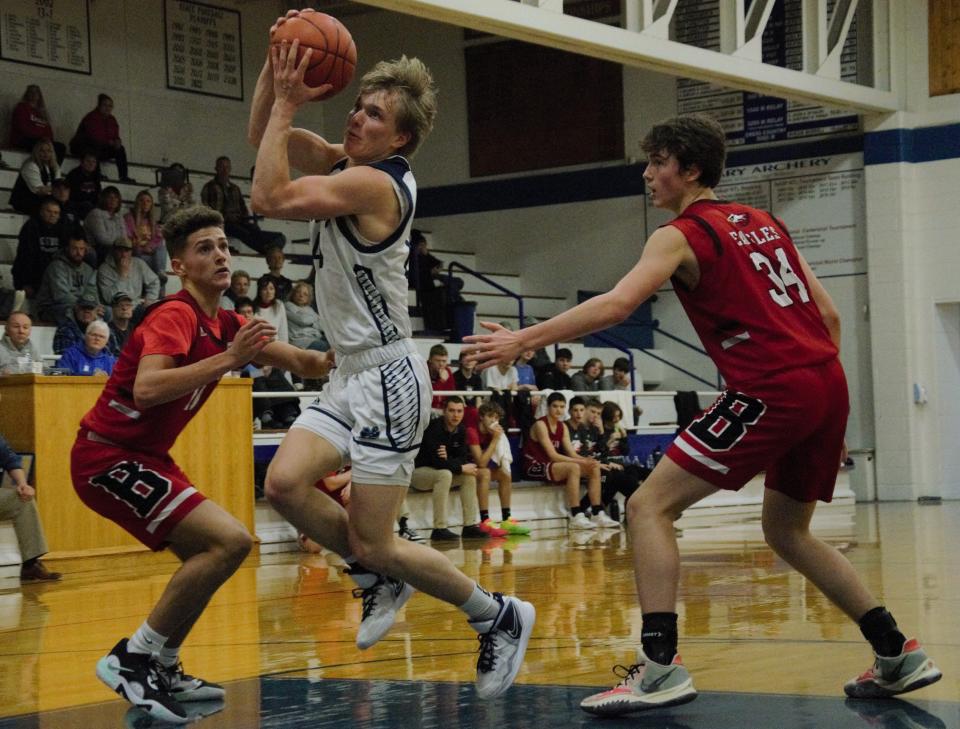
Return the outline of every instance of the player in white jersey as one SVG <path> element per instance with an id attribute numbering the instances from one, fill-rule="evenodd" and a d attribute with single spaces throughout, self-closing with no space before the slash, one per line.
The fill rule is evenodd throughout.
<path id="1" fill-rule="evenodd" d="M 349 115 L 342 145 L 331 143 L 306 130 L 291 128 L 297 108 L 329 90 L 327 86 L 311 89 L 302 82 L 311 52 L 296 66 L 296 43 L 273 48 L 258 81 L 251 110 L 249 138 L 259 148 L 251 197 L 254 210 L 270 217 L 316 219 L 313 237 L 317 271 L 317 293 L 326 334 L 336 354 L 337 367 L 318 401 L 299 418 L 280 446 L 267 474 L 266 493 L 273 506 L 304 534 L 345 558 L 363 594 L 363 616 L 356 643 L 366 649 L 386 633 L 414 587 L 460 608 L 480 635 L 481 647 L 477 668 L 477 691 L 482 698 L 499 695 L 510 686 L 519 671 L 536 616 L 533 606 L 516 598 L 489 593 L 457 570 L 444 555 L 428 547 L 397 538 L 392 529 L 409 484 L 414 459 L 429 417 L 430 385 L 427 367 L 412 345 L 406 305 L 405 264 L 415 203 L 415 185 L 405 157 L 412 154 L 431 129 L 436 108 L 432 77 L 420 60 L 407 58 L 381 63 L 363 77 L 356 102 Z M 348 462 L 352 463 L 351 497 L 347 511 L 313 487 L 314 482 Z M 306 176 L 291 180 L 288 157 Z"/>

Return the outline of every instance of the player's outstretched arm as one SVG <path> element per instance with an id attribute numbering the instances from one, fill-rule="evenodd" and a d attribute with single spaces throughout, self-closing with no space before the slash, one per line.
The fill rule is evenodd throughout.
<path id="1" fill-rule="evenodd" d="M 256 358 L 257 364 L 275 366 L 292 372 L 304 378 L 317 379 L 326 377 L 334 363 L 334 351 L 321 352 L 313 350 L 304 349 L 282 342 L 274 341 L 263 348 Z"/>
<path id="2" fill-rule="evenodd" d="M 174 357 L 160 354 L 147 355 L 141 359 L 133 389 L 135 405 L 140 409 L 145 409 L 175 400 L 207 384 L 218 380 L 229 371 L 240 368 L 257 357 L 264 347 L 272 341 L 276 334 L 276 329 L 264 320 L 252 319 L 242 326 L 226 351 L 189 365 L 177 367 Z"/>
<path id="3" fill-rule="evenodd" d="M 464 337 L 469 346 L 468 359 L 477 362 L 481 370 L 499 363 L 513 362 L 522 351 L 536 349 L 558 342 L 566 341 L 600 330 L 624 320 L 644 301 L 656 292 L 693 253 L 682 233 L 674 227 L 663 227 L 654 232 L 647 241 L 640 259 L 633 269 L 624 276 L 612 290 L 590 299 L 567 311 L 539 324 L 516 331 L 510 331 L 499 325 L 488 322 L 479 322 L 492 333 Z"/>

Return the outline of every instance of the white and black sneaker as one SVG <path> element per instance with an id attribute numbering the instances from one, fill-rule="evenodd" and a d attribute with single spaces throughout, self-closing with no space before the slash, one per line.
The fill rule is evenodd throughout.
<path id="1" fill-rule="evenodd" d="M 127 638 L 122 638 L 109 654 L 100 659 L 96 666 L 96 675 L 106 685 L 135 706 L 140 707 L 152 717 L 170 723 L 186 723 L 190 720 L 187 712 L 167 690 L 166 683 L 162 675 L 163 669 L 153 656 L 127 651 Z"/>
<path id="2" fill-rule="evenodd" d="M 521 667 L 536 618 L 536 611 L 532 604 L 511 596 L 504 596 L 499 593 L 493 593 L 493 597 L 501 604 L 500 610 L 493 620 L 469 621 L 470 626 L 480 634 L 478 638 L 480 645 L 477 666 L 477 693 L 480 698 L 493 698 L 502 694 L 511 686 Z"/>
<path id="3" fill-rule="evenodd" d="M 354 597 L 362 598 L 362 614 L 356 640 L 357 647 L 364 650 L 372 646 L 385 636 L 395 622 L 397 613 L 414 593 L 414 589 L 404 581 L 385 576 L 375 575 L 376 579 L 373 585 L 367 588 L 358 587 L 353 590 Z"/>
<path id="4" fill-rule="evenodd" d="M 225 695 L 225 689 L 220 685 L 186 674 L 183 669 L 182 662 L 169 667 L 161 667 L 161 676 L 168 691 L 174 699 L 180 702 L 213 701 L 223 699 Z"/>
<path id="5" fill-rule="evenodd" d="M 424 542 L 425 538 L 417 532 L 410 528 L 406 517 L 400 519 L 398 523 L 399 527 L 398 531 L 398 535 L 402 538 L 412 542 Z"/>

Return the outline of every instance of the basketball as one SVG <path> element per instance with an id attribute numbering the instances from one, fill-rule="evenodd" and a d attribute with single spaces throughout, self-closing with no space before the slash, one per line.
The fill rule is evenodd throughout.
<path id="1" fill-rule="evenodd" d="M 313 53 L 304 77 L 305 84 L 313 88 L 326 84 L 332 84 L 333 88 L 317 100 L 330 98 L 348 85 L 353 78 L 357 60 L 356 46 L 350 33 L 340 21 L 329 15 L 308 8 L 301 10 L 299 15 L 288 19 L 271 34 L 271 45 L 278 45 L 284 41 L 290 43 L 299 39 L 300 46 L 296 60 L 298 64 L 306 48 L 313 48 Z"/>

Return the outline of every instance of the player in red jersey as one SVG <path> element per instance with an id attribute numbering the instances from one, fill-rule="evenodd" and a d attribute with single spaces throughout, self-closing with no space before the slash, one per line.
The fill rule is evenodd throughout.
<path id="1" fill-rule="evenodd" d="M 230 284 L 230 254 L 221 215 L 209 208 L 195 207 L 176 213 L 163 228 L 172 268 L 182 281 L 182 291 L 150 306 L 130 337 L 96 405 L 84 417 L 70 459 L 75 492 L 88 507 L 112 520 L 154 551 L 169 547 L 182 562 L 147 619 L 128 641 L 125 637 L 97 665 L 97 677 L 128 700 L 162 721 L 184 723 L 191 719 L 180 702 L 222 699 L 224 688 L 185 674 L 179 660 L 179 647 L 217 589 L 235 572 L 252 547 L 252 537 L 239 521 L 199 492 L 168 455 L 172 444 L 213 391 L 220 377 L 253 361 L 285 368 L 307 377 L 324 377 L 330 364 L 327 354 L 298 348 L 273 340 L 275 329 L 264 320 L 249 320 L 219 308 L 220 297 Z"/>
<path id="2" fill-rule="evenodd" d="M 610 715 L 684 703 L 697 695 L 677 652 L 676 596 L 680 564 L 673 523 L 683 510 L 720 489 L 737 490 L 762 469 L 767 473 L 761 525 L 768 544 L 857 623 L 876 654 L 874 666 L 844 686 L 847 695 L 860 698 L 888 697 L 933 683 L 942 675 L 914 639 L 906 640 L 888 611 L 870 594 L 845 556 L 810 533 L 809 526 L 817 500 L 831 500 L 842 452 L 848 405 L 847 387 L 839 359 L 840 319 L 832 300 L 795 247 L 783 223 L 762 210 L 717 199 L 713 189 L 721 179 L 725 157 L 725 134 L 718 123 L 706 115 L 679 116 L 653 128 L 642 142 L 649 161 L 644 176 L 652 203 L 678 216 L 651 235 L 636 266 L 611 290 L 543 323 L 515 332 L 484 323 L 492 334 L 466 338 L 477 350 L 470 356 L 484 366 L 513 360 L 520 352 L 571 339 L 622 321 L 670 279 L 703 344 L 728 384 L 717 401 L 677 437 L 641 489 L 628 502 L 637 591 L 643 614 L 642 647 L 618 687 L 584 699 L 580 706 L 590 713 Z"/>

